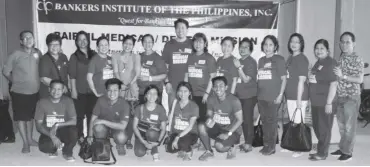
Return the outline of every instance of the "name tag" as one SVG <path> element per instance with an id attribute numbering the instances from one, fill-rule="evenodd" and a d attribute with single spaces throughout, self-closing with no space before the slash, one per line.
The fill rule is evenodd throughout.
<path id="1" fill-rule="evenodd" d="M 153 61 L 147 61 L 146 64 L 149 65 L 153 65 Z"/>
<path id="2" fill-rule="evenodd" d="M 157 121 L 158 119 L 158 115 L 155 115 L 151 114 L 150 117 L 151 120 L 153 120 Z"/>
<path id="3" fill-rule="evenodd" d="M 240 77 L 239 77 L 237 81 L 237 83 L 242 83 L 242 81 Z"/>
<path id="4" fill-rule="evenodd" d="M 173 55 L 173 64 L 185 64 L 187 63 L 188 55 L 174 54 Z"/>
<path id="5" fill-rule="evenodd" d="M 198 64 L 205 64 L 205 60 L 200 60 L 199 59 Z"/>
<path id="6" fill-rule="evenodd" d="M 264 66 L 264 68 L 271 68 L 271 63 L 266 63 Z"/>
<path id="7" fill-rule="evenodd" d="M 113 70 L 111 69 L 104 68 L 102 72 L 103 73 L 102 78 L 104 80 L 106 80 L 110 79 L 114 77 L 113 74 Z"/>
<path id="8" fill-rule="evenodd" d="M 317 83 L 316 76 L 317 75 L 310 75 L 309 78 L 309 82 L 312 83 Z"/>
<path id="9" fill-rule="evenodd" d="M 214 117 L 214 121 L 219 124 L 224 125 L 229 125 L 231 122 L 229 117 L 227 116 L 223 116 L 219 114 L 215 114 Z"/>
<path id="10" fill-rule="evenodd" d="M 320 70 L 324 67 L 321 65 L 316 69 Z"/>
<path id="11" fill-rule="evenodd" d="M 184 51 L 186 53 L 191 53 L 192 51 L 193 50 L 189 48 L 185 48 Z"/>

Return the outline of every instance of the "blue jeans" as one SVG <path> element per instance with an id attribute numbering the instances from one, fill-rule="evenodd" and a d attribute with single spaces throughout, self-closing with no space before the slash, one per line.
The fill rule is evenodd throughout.
<path id="1" fill-rule="evenodd" d="M 352 155 L 353 150 L 354 146 L 356 133 L 357 125 L 357 121 L 358 113 L 361 101 L 360 100 L 360 96 L 358 95 L 359 96 L 345 97 L 338 97 L 337 115 L 337 119 L 341 138 L 339 145 L 339 148 L 341 152 L 348 155 Z"/>

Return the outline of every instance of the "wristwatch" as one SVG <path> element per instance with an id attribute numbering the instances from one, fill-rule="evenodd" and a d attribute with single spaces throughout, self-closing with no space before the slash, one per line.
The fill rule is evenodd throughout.
<path id="1" fill-rule="evenodd" d="M 234 133 L 230 131 L 229 131 L 228 134 L 228 136 L 230 136 Z"/>

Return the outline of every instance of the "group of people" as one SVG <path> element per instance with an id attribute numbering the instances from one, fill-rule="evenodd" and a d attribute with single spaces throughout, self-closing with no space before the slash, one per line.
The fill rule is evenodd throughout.
<path id="1" fill-rule="evenodd" d="M 310 99 L 313 129 L 318 139 L 317 153 L 309 155 L 309 159 L 314 161 L 327 159 L 334 116 L 337 115 L 341 138 L 338 150 L 330 154 L 338 156 L 341 161 L 351 160 L 354 145 L 358 110 L 360 103 L 360 85 L 363 79 L 363 60 L 354 52 L 355 36 L 350 32 L 343 33 L 340 38 L 340 46 L 342 53 L 338 62 L 331 57 L 328 40 L 320 39 L 315 44 L 313 50 L 317 60 L 313 67 L 309 67 L 309 62 L 304 53 L 305 42 L 301 34 L 295 33 L 290 36 L 288 43 L 289 56 L 286 62 L 284 56 L 278 55 L 279 43 L 274 35 L 266 35 L 261 44 L 261 49 L 265 54 L 258 62 L 251 57 L 254 47 L 252 41 L 246 37 L 238 43 L 240 59 L 235 58 L 232 53 L 237 42 L 231 37 L 224 37 L 221 42 L 223 56 L 216 60 L 207 50 L 208 43 L 206 35 L 202 33 L 196 33 L 192 39 L 187 38 L 189 24 L 187 20 L 180 18 L 173 23 L 177 37 L 166 43 L 161 56 L 153 50 L 154 38 L 149 34 L 144 35 L 141 42 L 145 51 L 139 55 L 135 55 L 132 51 L 136 41 L 133 36 L 125 36 L 122 42 L 122 52 L 109 55 L 109 40 L 103 35 L 96 40 L 96 52 L 90 48 L 90 40 L 86 32 L 80 31 L 77 35 L 75 41 L 77 49 L 69 58 L 61 52 L 62 41 L 60 37 L 52 32 L 45 40 L 49 50 L 43 55 L 34 46 L 33 32 L 25 31 L 20 33 L 21 48 L 10 54 L 2 72 L 11 82 L 11 95 L 14 114 L 23 142 L 22 153 L 30 153 L 30 146 L 38 146 L 41 151 L 55 158 L 60 148 L 66 161 L 74 161 L 72 150 L 77 143 L 81 143 L 85 139 L 83 119 L 87 119 L 87 140 L 90 144 L 97 139 L 113 138 L 119 155 L 126 155 L 126 149 L 134 148 L 135 156 L 143 157 L 149 149 L 155 162 L 160 159 L 158 149 L 167 135 L 169 140 L 165 142 L 167 152 L 178 153 L 178 157 L 184 160 L 191 160 L 194 146 L 199 139 L 206 151 L 198 159 L 204 161 L 214 157 L 213 147 L 220 153 L 227 152 L 227 160 L 236 157 L 237 144 L 243 152 L 251 152 L 254 135 L 254 108 L 257 103 L 263 127 L 263 147 L 259 152 L 267 156 L 275 153 L 278 127 L 278 106 L 286 99 L 289 118 L 297 124 L 304 120 L 305 112 Z M 163 88 L 165 88 L 168 95 L 169 112 L 161 105 Z M 34 119 L 36 128 L 41 135 L 37 143 L 32 137 Z M 239 144 L 242 133 L 246 143 Z M 302 153 L 294 152 L 292 157 L 299 157 Z M 131 144 L 132 135 L 135 134 L 135 144 Z"/>

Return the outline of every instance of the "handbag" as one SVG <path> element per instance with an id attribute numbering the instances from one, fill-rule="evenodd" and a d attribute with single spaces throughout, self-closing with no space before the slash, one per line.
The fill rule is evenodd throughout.
<path id="1" fill-rule="evenodd" d="M 310 127 L 303 123 L 303 121 L 302 110 L 297 108 L 294 113 L 293 116 L 289 122 L 283 126 L 283 134 L 281 143 L 281 147 L 288 150 L 292 151 L 307 152 L 311 151 L 312 147 L 312 139 Z M 301 123 L 297 124 L 294 123 L 295 114 L 299 109 L 301 113 Z"/>
<path id="2" fill-rule="evenodd" d="M 81 158 L 81 159 L 85 160 L 90 158 L 92 157 L 92 153 L 91 146 L 87 141 L 87 136 L 81 144 L 80 151 L 79 149 L 79 154 L 78 154 Z"/>
<path id="3" fill-rule="evenodd" d="M 112 165 L 116 163 L 117 161 L 112 149 L 112 146 L 109 139 L 94 139 L 93 143 L 91 145 L 91 150 L 92 154 L 91 158 L 91 162 L 84 160 L 85 163 L 99 164 L 108 165 Z M 108 162 L 106 161 L 110 161 L 111 155 L 113 159 L 113 162 Z"/>

